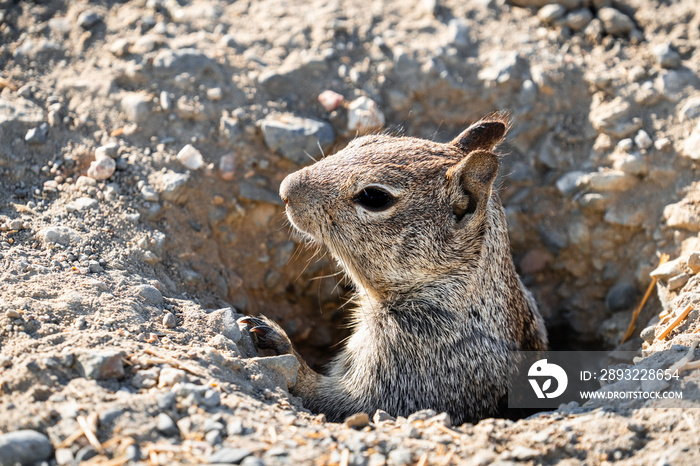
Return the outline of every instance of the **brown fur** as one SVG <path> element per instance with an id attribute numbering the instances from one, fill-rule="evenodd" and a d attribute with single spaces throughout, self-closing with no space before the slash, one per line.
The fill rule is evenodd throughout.
<path id="1" fill-rule="evenodd" d="M 543 322 L 533 299 L 516 274 L 511 257 L 504 212 L 493 186 L 499 163 L 493 150 L 508 129 L 506 119 L 497 115 L 476 123 L 447 145 L 413 138 L 377 135 L 358 138 L 340 152 L 287 176 L 279 190 L 291 222 L 309 241 L 326 247 L 355 285 L 357 306 L 353 316 L 353 333 L 325 376 L 312 371 L 293 349 L 286 335 L 275 323 L 255 319 L 258 346 L 297 355 L 302 367 L 293 393 L 301 397 L 306 408 L 325 413 L 330 420 L 339 421 L 356 412 L 373 413 L 377 408 L 403 417 L 423 408 L 448 413 L 456 424 L 499 414 L 506 395 L 509 350 L 543 350 L 547 343 Z M 359 194 L 370 185 L 391 193 L 394 201 L 388 208 L 373 212 L 358 201 Z"/>

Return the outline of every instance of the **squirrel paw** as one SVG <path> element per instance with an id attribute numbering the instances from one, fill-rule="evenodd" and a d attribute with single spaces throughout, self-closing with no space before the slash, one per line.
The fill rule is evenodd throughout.
<path id="1" fill-rule="evenodd" d="M 256 349 L 261 350 L 270 350 L 276 355 L 289 354 L 293 354 L 291 342 L 283 329 L 277 324 L 264 316 L 256 317 L 246 316 L 236 320 L 240 324 L 244 324 L 248 329 Z"/>

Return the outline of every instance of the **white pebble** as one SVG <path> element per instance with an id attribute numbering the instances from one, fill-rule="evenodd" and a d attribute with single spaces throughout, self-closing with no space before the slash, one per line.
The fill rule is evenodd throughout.
<path id="1" fill-rule="evenodd" d="M 634 139 L 635 144 L 641 149 L 646 149 L 652 146 L 653 142 L 651 138 L 645 130 L 639 130 Z"/>
<path id="2" fill-rule="evenodd" d="M 105 180 L 111 177 L 116 169 L 116 164 L 115 160 L 107 156 L 103 156 L 92 162 L 87 172 L 88 177 L 90 177 L 96 180 Z"/>
<path id="3" fill-rule="evenodd" d="M 179 162 L 184 166 L 189 169 L 193 170 L 197 170 L 204 165 L 204 161 L 201 153 L 190 144 L 186 144 L 181 150 L 176 157 Z"/>

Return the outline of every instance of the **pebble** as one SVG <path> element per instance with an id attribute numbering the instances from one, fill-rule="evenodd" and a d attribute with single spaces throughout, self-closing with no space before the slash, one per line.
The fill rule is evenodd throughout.
<path id="1" fill-rule="evenodd" d="M 326 90 L 318 95 L 318 100 L 324 108 L 326 112 L 331 112 L 338 108 L 344 101 L 344 97 L 340 94 L 331 90 Z"/>
<path id="2" fill-rule="evenodd" d="M 683 272 L 683 268 L 684 262 L 682 258 L 677 258 L 660 265 L 650 273 L 650 276 L 659 280 L 666 280 Z"/>
<path id="3" fill-rule="evenodd" d="M 97 147 L 95 151 L 95 158 L 96 160 L 103 157 L 110 157 L 114 159 L 118 158 L 119 147 L 119 143 L 113 142 Z"/>
<path id="4" fill-rule="evenodd" d="M 700 160 L 700 122 L 697 127 L 692 131 L 690 135 L 683 143 L 681 149 L 681 154 L 686 157 L 693 160 Z"/>
<path id="5" fill-rule="evenodd" d="M 378 408 L 373 416 L 373 422 L 376 424 L 383 422 L 392 422 L 396 421 L 396 419 L 385 411 Z"/>
<path id="6" fill-rule="evenodd" d="M 565 15 L 567 10 L 564 6 L 557 4 L 553 3 L 544 6 L 540 8 L 537 14 L 538 18 L 545 24 L 552 25 L 556 21 L 561 18 Z"/>
<path id="7" fill-rule="evenodd" d="M 461 18 L 451 18 L 448 23 L 448 36 L 447 43 L 459 48 L 466 47 L 472 44 L 471 35 L 471 30 L 467 21 Z"/>
<path id="8" fill-rule="evenodd" d="M 305 165 L 311 163 L 324 151 L 328 150 L 335 140 L 335 133 L 332 127 L 328 122 L 289 115 L 273 114 L 261 121 L 260 125 L 266 145 L 270 149 L 280 154 L 284 157 L 298 164 Z"/>
<path id="9" fill-rule="evenodd" d="M 48 131 L 49 126 L 48 123 L 42 123 L 42 124 L 29 130 L 25 136 L 25 142 L 31 145 L 40 145 L 45 143 L 47 139 Z"/>
<path id="10" fill-rule="evenodd" d="M 250 358 L 249 361 L 256 362 L 258 366 L 268 369 L 273 374 L 278 377 L 272 376 L 275 381 L 276 385 L 280 386 L 285 389 L 292 387 L 296 384 L 298 371 L 300 366 L 299 362 L 295 356 L 290 354 L 267 357 L 258 357 Z"/>
<path id="11" fill-rule="evenodd" d="M 75 460 L 72 450 L 68 448 L 60 448 L 55 451 L 55 458 L 57 465 L 61 466 L 70 464 Z"/>
<path id="12" fill-rule="evenodd" d="M 47 460 L 51 458 L 53 451 L 53 447 L 48 437 L 41 433 L 31 430 L 20 430 L 0 435 L 0 466 L 13 466 L 16 464 L 33 464 Z"/>
<path id="13" fill-rule="evenodd" d="M 75 456 L 75 460 L 78 464 L 82 464 L 82 462 L 87 461 L 93 458 L 98 454 L 94 447 L 89 444 L 78 451 Z"/>
<path id="14" fill-rule="evenodd" d="M 602 22 L 603 27 L 606 33 L 613 35 L 621 36 L 628 35 L 635 26 L 631 18 L 618 10 L 610 7 L 606 7 L 598 9 L 597 16 Z"/>
<path id="15" fill-rule="evenodd" d="M 637 184 L 638 180 L 636 177 L 619 170 L 612 170 L 608 171 L 604 171 L 591 173 L 588 176 L 588 184 L 591 190 L 596 191 L 625 191 Z"/>
<path id="16" fill-rule="evenodd" d="M 630 309 L 635 305 L 637 298 L 637 290 L 635 286 L 627 282 L 619 282 L 612 287 L 608 292 L 605 303 L 606 307 L 612 312 L 616 312 Z"/>
<path id="17" fill-rule="evenodd" d="M 669 279 L 667 283 L 668 289 L 670 291 L 674 291 L 679 289 L 683 287 L 688 282 L 691 277 L 691 275 L 687 273 L 683 272 Z"/>
<path id="18" fill-rule="evenodd" d="M 213 332 L 223 335 L 235 343 L 236 343 L 240 340 L 242 335 L 236 319 L 236 316 L 232 308 L 223 308 L 209 313 L 206 318 L 208 327 Z"/>
<path id="19" fill-rule="evenodd" d="M 124 355 L 121 351 L 105 350 L 95 350 L 95 351 L 76 353 L 75 364 L 78 371 L 82 376 L 88 379 L 99 380 L 114 378 L 123 378 L 125 374 L 122 359 Z"/>
<path id="20" fill-rule="evenodd" d="M 243 133 L 242 126 L 238 119 L 221 116 L 219 128 L 220 132 L 228 139 L 230 143 L 237 144 L 241 142 Z"/>
<path id="21" fill-rule="evenodd" d="M 221 88 L 217 87 L 213 88 L 211 88 L 207 89 L 206 94 L 207 94 L 207 98 L 212 101 L 217 101 L 221 100 L 223 96 L 223 92 Z"/>
<path id="22" fill-rule="evenodd" d="M 188 169 L 193 170 L 197 170 L 204 166 L 204 160 L 202 154 L 195 148 L 191 144 L 187 144 L 180 150 L 176 157 L 181 164 Z"/>
<path id="23" fill-rule="evenodd" d="M 19 122 L 27 125 L 38 126 L 44 122 L 44 111 L 37 105 L 31 101 L 24 98 L 19 98 L 11 101 L 0 97 L 0 126 L 6 122 Z"/>
<path id="24" fill-rule="evenodd" d="M 377 103 L 373 100 L 365 96 L 361 96 L 350 103 L 348 107 L 348 117 L 347 130 L 352 133 L 356 133 L 363 134 L 381 128 L 385 123 L 385 117 L 379 108 Z"/>
<path id="25" fill-rule="evenodd" d="M 92 209 L 98 208 L 99 204 L 97 200 L 89 197 L 80 197 L 71 202 L 66 205 L 66 209 L 68 212 L 81 211 L 86 211 Z"/>
<path id="26" fill-rule="evenodd" d="M 648 165 L 643 156 L 639 153 L 633 153 L 631 154 L 620 154 L 614 156 L 613 164 L 613 168 L 632 175 L 645 175 L 648 171 Z"/>
<path id="27" fill-rule="evenodd" d="M 689 121 L 700 117 L 700 97 L 691 97 L 686 100 L 682 106 L 679 112 L 679 118 L 681 122 Z"/>
<path id="28" fill-rule="evenodd" d="M 92 10 L 89 9 L 84 11 L 78 16 L 77 23 L 80 27 L 87 30 L 93 27 L 102 20 L 102 16 Z"/>
<path id="29" fill-rule="evenodd" d="M 17 218 L 18 219 L 12 219 L 8 224 L 9 229 L 12 230 L 22 230 L 23 228 L 23 224 L 22 220 Z"/>
<path id="30" fill-rule="evenodd" d="M 687 260 L 687 267 L 689 267 L 694 274 L 696 274 L 700 272 L 700 252 L 694 251 L 689 256 Z"/>
<path id="31" fill-rule="evenodd" d="M 367 413 L 362 412 L 358 413 L 352 415 L 345 419 L 344 424 L 348 427 L 356 429 L 361 429 L 369 425 L 370 421 L 369 417 Z"/>
<path id="32" fill-rule="evenodd" d="M 145 285 L 139 285 L 133 288 L 133 294 L 142 298 L 148 303 L 153 305 L 157 305 L 163 302 L 163 298 L 162 294 L 158 289 L 153 286 L 143 284 Z"/>
<path id="33" fill-rule="evenodd" d="M 142 199 L 148 202 L 159 202 L 159 195 L 152 186 L 148 185 L 144 185 L 140 190 Z"/>
<path id="34" fill-rule="evenodd" d="M 399 448 L 392 450 L 388 455 L 389 462 L 395 466 L 404 466 L 412 464 L 413 460 L 411 451 L 407 448 L 403 447 L 399 447 Z"/>
<path id="35" fill-rule="evenodd" d="M 556 181 L 556 186 L 560 193 L 564 195 L 569 195 L 574 193 L 577 189 L 580 183 L 581 178 L 587 175 L 581 171 L 575 171 L 567 173 Z"/>
<path id="36" fill-rule="evenodd" d="M 115 160 L 108 156 L 102 156 L 91 162 L 91 164 L 87 171 L 87 175 L 92 178 L 96 180 L 105 180 L 110 178 L 114 173 L 116 169 L 116 164 Z"/>
<path id="37" fill-rule="evenodd" d="M 180 430 L 176 424 L 170 416 L 164 413 L 159 413 L 156 418 L 156 426 L 157 430 L 168 437 L 172 437 L 180 434 Z"/>
<path id="38" fill-rule="evenodd" d="M 593 18 L 593 15 L 590 9 L 586 8 L 582 8 L 570 12 L 565 16 L 564 24 L 568 27 L 573 31 L 577 32 L 582 30 L 587 27 Z"/>
<path id="39" fill-rule="evenodd" d="M 253 453 L 249 450 L 244 448 L 237 448 L 223 447 L 209 456 L 209 463 L 238 464 Z"/>
<path id="40" fill-rule="evenodd" d="M 167 328 L 175 328 L 177 325 L 177 320 L 174 314 L 167 312 L 163 317 L 162 322 L 163 326 Z"/>
<path id="41" fill-rule="evenodd" d="M 673 228 L 679 228 L 697 232 L 700 228 L 700 211 L 694 204 L 683 201 L 677 203 L 667 205 L 663 211 L 663 217 L 667 226 Z"/>
<path id="42" fill-rule="evenodd" d="M 647 149 L 653 145 L 653 141 L 647 132 L 643 130 L 639 130 L 636 135 L 634 139 L 635 144 L 641 149 Z"/>
<path id="43" fill-rule="evenodd" d="M 233 180 L 235 173 L 235 161 L 236 159 L 234 153 L 230 153 L 222 156 L 219 162 L 219 168 L 220 176 L 224 181 L 229 181 Z"/>
<path id="44" fill-rule="evenodd" d="M 656 326 L 652 325 L 645 328 L 640 332 L 640 336 L 646 343 L 651 344 L 655 338 L 655 334 Z"/>
<path id="45" fill-rule="evenodd" d="M 666 43 L 662 43 L 653 47 L 652 52 L 657 63 L 664 68 L 671 69 L 679 68 L 681 65 L 681 58 L 678 52 L 674 50 L 670 44 Z"/>
<path id="46" fill-rule="evenodd" d="M 148 97 L 140 93 L 127 93 L 121 100 L 121 107 L 129 120 L 138 123 L 143 123 L 148 119 L 151 113 L 150 104 Z"/>
<path id="47" fill-rule="evenodd" d="M 67 246 L 73 241 L 79 240 L 80 236 L 78 232 L 67 227 L 63 226 L 50 226 L 44 228 L 38 232 L 38 235 L 44 242 L 49 243 L 59 244 Z"/>
<path id="48" fill-rule="evenodd" d="M 153 69 L 158 75 L 170 77 L 179 75 L 185 73 L 192 75 L 199 75 L 216 70 L 217 66 L 215 61 L 211 59 L 204 53 L 194 48 L 185 48 L 174 50 L 165 48 L 159 51 L 153 59 Z"/>
<path id="49" fill-rule="evenodd" d="M 619 138 L 625 138 L 630 136 L 642 127 L 642 120 L 636 117 L 631 117 L 631 104 L 619 96 L 611 101 L 594 104 L 589 114 L 589 118 L 593 126 L 597 131 Z"/>
<path id="50" fill-rule="evenodd" d="M 177 203 L 185 202 L 187 191 L 187 184 L 190 178 L 189 174 L 184 173 L 165 172 L 160 179 L 162 187 L 161 196 L 164 200 Z"/>

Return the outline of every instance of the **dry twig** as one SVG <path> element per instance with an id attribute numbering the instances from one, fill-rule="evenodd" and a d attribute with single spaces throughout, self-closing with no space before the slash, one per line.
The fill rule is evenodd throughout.
<path id="1" fill-rule="evenodd" d="M 665 329 L 661 332 L 657 338 L 657 340 L 664 340 L 681 322 L 685 319 L 692 309 L 692 304 L 689 304 L 678 316 L 671 321 Z"/>
<path id="2" fill-rule="evenodd" d="M 638 306 L 634 311 L 627 329 L 621 341 L 623 343 L 627 341 L 633 334 L 636 327 L 636 322 L 643 308 L 650 297 L 653 290 L 657 282 L 657 278 L 652 278 L 652 281 L 647 289 L 643 298 Z M 657 267 L 668 261 L 669 257 L 667 254 L 663 254 L 660 259 Z"/>

